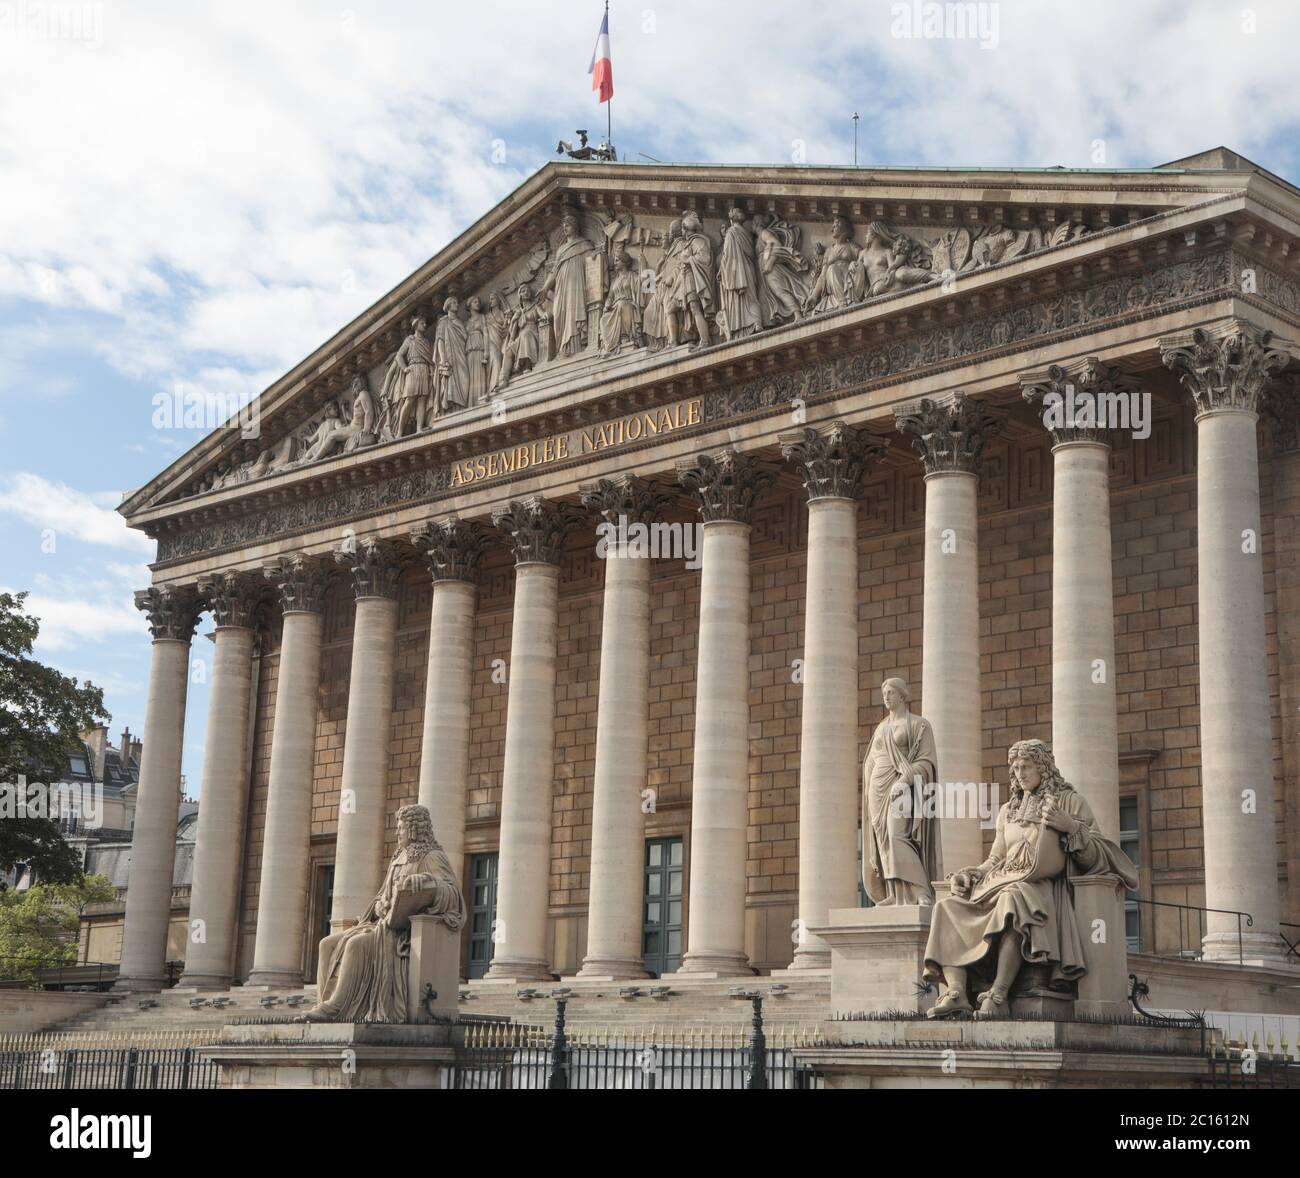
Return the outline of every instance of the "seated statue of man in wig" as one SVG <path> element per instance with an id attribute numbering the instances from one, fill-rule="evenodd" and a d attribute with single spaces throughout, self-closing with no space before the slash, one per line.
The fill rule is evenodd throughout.
<path id="1" fill-rule="evenodd" d="M 422 805 L 407 805 L 397 811 L 398 846 L 378 893 L 356 925 L 327 937 L 319 944 L 318 1004 L 295 1021 L 314 1022 L 368 1022 L 401 1023 L 407 1022 L 411 917 L 422 914 L 434 915 L 451 930 L 461 929 L 467 916 L 462 891 L 445 852 L 435 839 L 429 810 Z"/>

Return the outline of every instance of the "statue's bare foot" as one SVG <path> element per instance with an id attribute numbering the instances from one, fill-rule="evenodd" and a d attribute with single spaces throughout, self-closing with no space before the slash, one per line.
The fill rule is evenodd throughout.
<path id="1" fill-rule="evenodd" d="M 318 1005 L 291 1020 L 296 1023 L 311 1023 L 331 1021 L 330 1016 L 322 1011 L 321 1007 Z"/>
<path id="2" fill-rule="evenodd" d="M 1009 1005 L 1006 992 L 1001 990 L 994 986 L 978 995 L 980 1005 L 975 1017 L 982 1019 L 1004 1019 L 1009 1017 Z"/>
<path id="3" fill-rule="evenodd" d="M 927 1013 L 927 1018 L 938 1019 L 952 1017 L 972 1013 L 974 1009 L 964 994 L 959 991 L 949 989 Z"/>

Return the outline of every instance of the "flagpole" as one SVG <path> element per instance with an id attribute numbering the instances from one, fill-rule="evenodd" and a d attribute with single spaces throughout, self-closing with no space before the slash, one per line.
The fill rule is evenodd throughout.
<path id="1" fill-rule="evenodd" d="M 607 103 L 607 145 L 610 150 L 611 157 L 616 160 L 616 155 L 613 150 L 612 137 L 612 93 Z M 605 0 L 605 18 L 607 27 L 609 7 L 609 0 Z"/>

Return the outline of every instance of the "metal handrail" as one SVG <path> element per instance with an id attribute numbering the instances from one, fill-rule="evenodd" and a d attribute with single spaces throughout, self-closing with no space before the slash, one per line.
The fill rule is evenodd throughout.
<path id="1" fill-rule="evenodd" d="M 1198 920 L 1199 934 L 1193 944 L 1188 943 L 1189 920 L 1187 914 L 1194 913 L 1203 918 L 1210 913 L 1237 917 L 1238 964 L 1244 963 L 1244 929 L 1255 927 L 1252 914 L 1235 910 L 1228 910 L 1144 899 L 1130 896 L 1127 902 L 1177 910 L 1179 914 L 1179 949 L 1176 955 L 1179 959 L 1202 961 L 1203 950 L 1202 945 L 1208 921 L 1202 919 Z M 1150 951 L 1156 956 L 1172 956 L 1168 952 L 1162 953 L 1154 948 Z M 1153 931 L 1152 942 L 1156 938 Z"/>

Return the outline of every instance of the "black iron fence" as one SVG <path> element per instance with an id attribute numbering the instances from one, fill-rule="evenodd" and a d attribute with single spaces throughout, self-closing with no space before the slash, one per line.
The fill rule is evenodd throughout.
<path id="1" fill-rule="evenodd" d="M 1261 1089 L 1300 1090 L 1300 1061 L 1270 1050 L 1258 1051 L 1242 1046 L 1231 1046 L 1216 1042 L 1209 1053 L 1208 1076 L 1201 1086 L 1216 1090 L 1231 1089 Z"/>
<path id="2" fill-rule="evenodd" d="M 52 1048 L 23 1051 L 0 1051 L 0 1089 L 214 1089 L 218 1087 L 218 1069 L 215 1063 L 203 1058 L 198 1048 Z"/>

